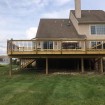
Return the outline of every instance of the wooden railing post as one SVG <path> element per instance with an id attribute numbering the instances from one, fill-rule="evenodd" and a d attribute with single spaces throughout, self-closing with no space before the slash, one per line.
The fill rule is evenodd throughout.
<path id="1" fill-rule="evenodd" d="M 104 44 L 103 46 L 104 42 L 103 40 L 102 43 L 102 52 L 104 48 Z"/>
<path id="2" fill-rule="evenodd" d="M 9 75 L 11 78 L 12 74 L 12 58 L 10 58 L 10 66 Z"/>
<path id="3" fill-rule="evenodd" d="M 87 40 L 85 38 L 85 52 L 87 52 Z"/>
<path id="4" fill-rule="evenodd" d="M 61 41 L 61 55 L 62 53 L 62 39 Z"/>

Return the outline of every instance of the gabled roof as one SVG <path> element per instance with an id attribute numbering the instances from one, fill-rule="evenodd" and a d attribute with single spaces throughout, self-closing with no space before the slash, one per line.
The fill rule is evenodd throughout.
<path id="1" fill-rule="evenodd" d="M 76 30 L 73 25 L 69 19 L 41 19 L 39 25 L 38 30 L 36 36 L 36 38 L 86 38 L 86 36 L 84 35 L 78 35 L 77 31 Z"/>
<path id="2" fill-rule="evenodd" d="M 96 24 L 105 24 L 105 12 L 101 10 L 81 10 L 81 18 L 77 18 L 77 19 L 80 24 L 87 24 L 85 23 L 89 24 L 93 24 L 91 23 Z M 75 17 L 75 10 L 71 10 L 71 11 L 74 15 Z"/>

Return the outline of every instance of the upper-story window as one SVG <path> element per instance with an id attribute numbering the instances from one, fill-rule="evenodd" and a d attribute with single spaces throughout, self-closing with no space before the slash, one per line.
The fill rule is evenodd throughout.
<path id="1" fill-rule="evenodd" d="M 91 28 L 91 34 L 94 35 L 105 35 L 105 25 L 92 25 Z"/>

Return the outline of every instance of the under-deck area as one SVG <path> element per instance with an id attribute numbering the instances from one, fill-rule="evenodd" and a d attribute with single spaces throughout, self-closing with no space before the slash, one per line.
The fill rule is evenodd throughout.
<path id="1" fill-rule="evenodd" d="M 97 57 L 83 58 L 79 58 L 79 55 L 78 58 L 68 58 L 70 57 L 64 58 L 52 58 L 54 57 L 50 58 L 46 57 L 47 58 L 18 58 L 20 59 L 19 70 L 32 69 L 37 71 L 35 72 L 44 73 L 47 75 L 51 73 L 57 73 L 55 72 L 61 73 L 59 72 L 63 73 L 61 72 L 66 73 L 70 73 L 74 72 L 83 73 L 91 72 L 98 73 L 103 73 L 105 71 L 104 64 L 104 59 L 101 57 L 99 57 L 95 58 Z M 12 58 L 9 59 L 11 59 L 10 66 L 11 68 L 9 74 L 10 72 L 10 77 L 12 74 Z"/>
<path id="2" fill-rule="evenodd" d="M 72 59 L 68 58 L 61 58 L 57 59 L 56 57 L 55 59 L 51 58 L 53 59 L 48 59 L 48 65 L 49 73 L 58 72 L 81 72 L 81 59 L 80 58 L 76 59 L 77 58 L 70 58 Z M 90 72 L 95 71 L 95 60 L 93 59 L 84 59 L 84 71 L 86 72 Z M 46 59 L 38 59 L 37 62 L 36 66 L 39 68 L 41 69 L 39 70 L 45 70 L 46 68 Z"/>

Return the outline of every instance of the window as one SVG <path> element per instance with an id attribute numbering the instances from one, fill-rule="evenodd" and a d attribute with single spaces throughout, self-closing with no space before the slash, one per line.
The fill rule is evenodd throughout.
<path id="1" fill-rule="evenodd" d="M 94 35 L 105 35 L 105 25 L 95 25 L 91 26 L 91 34 Z"/>
<path id="2" fill-rule="evenodd" d="M 97 44 L 95 41 L 93 42 L 91 42 L 91 47 L 95 47 Z"/>
<path id="3" fill-rule="evenodd" d="M 48 41 L 44 42 L 44 46 L 43 44 L 44 49 L 53 49 L 53 41 Z"/>
<path id="4" fill-rule="evenodd" d="M 67 44 L 67 42 L 63 42 L 62 44 L 62 48 L 65 49 L 79 49 L 79 43 L 75 42 L 77 43 L 68 42 Z"/>
<path id="5" fill-rule="evenodd" d="M 96 34 L 95 26 L 91 26 L 91 34 Z"/>
<path id="6" fill-rule="evenodd" d="M 101 45 L 103 43 L 99 41 L 98 40 L 97 45 Z"/>
<path id="7" fill-rule="evenodd" d="M 97 49 L 102 49 L 102 42 L 98 41 L 92 41 L 91 43 L 91 47 Z"/>

